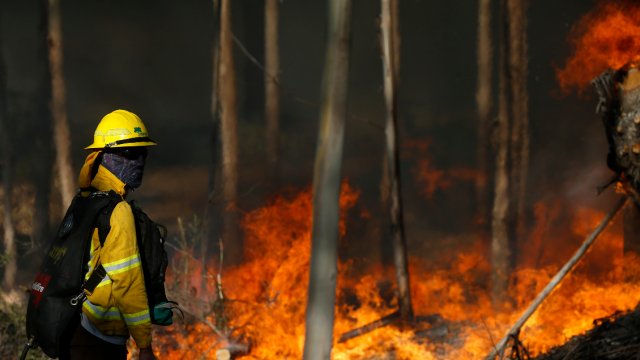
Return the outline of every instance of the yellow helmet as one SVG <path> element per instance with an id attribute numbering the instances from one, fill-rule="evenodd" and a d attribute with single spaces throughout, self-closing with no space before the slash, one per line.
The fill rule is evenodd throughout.
<path id="1" fill-rule="evenodd" d="M 139 117 L 134 113 L 124 110 L 119 109 L 112 112 L 103 117 L 95 130 L 93 143 L 84 149 L 97 149 L 127 147 L 132 147 L 153 146 L 158 144 L 152 140 L 148 136 L 147 128 Z"/>

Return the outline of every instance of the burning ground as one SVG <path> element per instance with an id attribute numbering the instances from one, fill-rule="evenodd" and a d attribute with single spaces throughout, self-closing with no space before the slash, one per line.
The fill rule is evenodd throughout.
<path id="1" fill-rule="evenodd" d="M 411 289 L 416 313 L 429 319 L 414 328 L 403 330 L 389 325 L 343 343 L 337 343 L 340 334 L 378 319 L 395 311 L 393 268 L 367 265 L 363 259 L 350 259 L 339 263 L 339 272 L 333 359 L 482 359 L 536 294 L 541 290 L 587 234 L 596 226 L 603 214 L 591 208 L 574 208 L 557 202 L 536 204 L 535 209 L 536 227 L 522 247 L 523 264 L 513 276 L 509 293 L 515 298 L 498 310 L 494 309 L 488 291 L 490 267 L 482 252 L 483 240 L 479 238 L 476 244 L 449 254 L 439 254 L 449 262 L 448 266 L 436 267 L 417 257 L 411 257 Z M 216 349 L 227 346 L 227 342 L 251 344 L 246 359 L 299 359 L 302 355 L 312 213 L 310 190 L 284 197 L 277 197 L 266 205 L 245 214 L 242 222 L 245 235 L 245 263 L 222 273 L 222 286 L 226 300 L 223 307 L 212 306 L 203 317 L 187 315 L 185 322 L 157 334 L 156 349 L 166 359 L 215 358 Z M 621 224 L 617 220 L 602 236 L 576 269 L 546 301 L 522 330 L 520 338 L 533 354 L 539 354 L 591 328 L 593 320 L 636 307 L 640 275 L 640 261 L 636 256 L 623 254 Z M 215 279 L 217 264 L 209 263 L 206 289 L 199 288 L 201 273 L 196 262 L 192 262 L 188 275 L 173 274 L 173 283 L 190 284 L 191 303 L 182 304 L 198 315 L 203 308 L 195 299 L 211 299 L 209 305 L 215 305 Z M 344 182 L 341 197 L 341 233 L 343 238 L 354 221 L 367 221 L 355 215 L 360 192 Z M 211 324 L 225 334 L 226 340 L 214 333 Z"/>

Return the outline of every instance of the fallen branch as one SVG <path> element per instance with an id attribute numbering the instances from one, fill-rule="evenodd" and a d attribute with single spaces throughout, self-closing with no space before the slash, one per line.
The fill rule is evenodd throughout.
<path id="1" fill-rule="evenodd" d="M 401 316 L 400 309 L 392 313 L 372 322 L 342 334 L 337 342 L 342 343 L 354 338 L 365 334 L 382 327 L 398 322 L 404 322 Z M 413 318 L 412 325 L 419 323 L 427 323 L 433 326 L 437 325 L 441 326 L 444 320 L 441 315 L 437 314 L 429 314 L 431 315 L 416 316 Z M 425 336 L 429 336 L 429 331 L 448 331 L 448 329 L 442 329 L 435 330 L 433 329 L 422 330 Z M 448 326 L 444 323 L 445 328 Z"/>
<path id="2" fill-rule="evenodd" d="M 340 343 L 346 342 L 346 341 L 370 332 L 374 330 L 388 325 L 400 319 L 400 311 L 396 311 L 379 319 L 363 326 L 349 331 L 341 335 L 338 341 Z"/>
<path id="3" fill-rule="evenodd" d="M 547 285 L 536 297 L 526 310 L 501 340 L 494 348 L 489 355 L 485 356 L 485 360 L 493 360 L 497 356 L 502 359 L 505 347 L 509 339 L 515 336 L 519 333 L 520 329 L 541 304 L 572 269 L 583 256 L 592 244 L 622 207 L 627 203 L 628 196 L 620 199 L 611 211 L 603 219 L 598 226 L 586 239 L 570 260 L 566 263 Z"/>

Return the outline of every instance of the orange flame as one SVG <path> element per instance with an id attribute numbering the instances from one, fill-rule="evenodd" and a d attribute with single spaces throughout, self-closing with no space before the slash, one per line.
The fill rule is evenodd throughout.
<path id="1" fill-rule="evenodd" d="M 410 258 L 411 290 L 416 314 L 439 315 L 444 321 L 433 325 L 424 324 L 413 330 L 387 326 L 343 343 L 335 343 L 332 355 L 335 360 L 364 359 L 391 353 L 397 359 L 482 359 L 489 351 L 493 343 L 502 336 L 603 216 L 600 212 L 588 209 L 573 209 L 553 203 L 535 205 L 540 228 L 531 234 L 531 255 L 543 257 L 536 265 L 531 261 L 515 272 L 509 293 L 515 297 L 513 307 L 495 311 L 487 290 L 491 267 L 476 245 L 451 256 L 450 267 L 435 268 L 417 257 Z M 311 233 L 312 202 L 310 191 L 304 191 L 290 198 L 279 197 L 266 206 L 247 213 L 242 222 L 246 235 L 247 263 L 223 273 L 223 283 L 226 295 L 230 300 L 227 311 L 233 336 L 253 345 L 246 359 L 302 359 Z M 614 224 L 602 236 L 573 272 L 540 308 L 522 330 L 521 338 L 534 354 L 538 354 L 590 328 L 594 319 L 634 307 L 638 301 L 634 295 L 640 292 L 640 262 L 636 256 L 623 256 L 621 224 Z M 392 268 L 376 266 L 358 270 L 356 260 L 339 263 L 339 271 L 334 339 L 345 332 L 376 320 L 396 310 L 397 306 L 394 296 L 394 272 Z M 161 351 L 162 359 L 215 358 L 215 350 L 225 345 L 208 326 L 199 323 L 156 335 L 156 350 Z M 344 183 L 341 195 L 341 235 L 347 232 L 346 212 L 356 204 L 358 192 Z M 437 341 L 420 335 L 420 331 L 436 330 L 443 328 Z M 216 318 L 209 315 L 208 320 L 214 324 Z"/>
<path id="2" fill-rule="evenodd" d="M 562 90 L 566 92 L 574 88 L 580 89 L 605 70 L 610 69 L 618 70 L 630 63 L 636 62 L 640 57 L 640 9 L 637 3 L 630 1 L 609 1 L 598 6 L 580 20 L 578 24 L 571 30 L 570 41 L 574 49 L 574 53 L 567 61 L 564 67 L 556 72 Z"/>
<path id="3" fill-rule="evenodd" d="M 434 194 L 438 190 L 446 190 L 459 183 L 476 181 L 479 178 L 482 182 L 486 181 L 485 177 L 480 171 L 465 167 L 452 167 L 448 169 L 441 169 L 436 166 L 430 153 L 431 140 L 426 140 L 410 139 L 403 144 L 412 158 L 416 159 L 416 166 L 412 171 L 415 177 L 416 183 L 421 186 L 422 193 L 426 196 L 427 199 L 432 199 Z"/>

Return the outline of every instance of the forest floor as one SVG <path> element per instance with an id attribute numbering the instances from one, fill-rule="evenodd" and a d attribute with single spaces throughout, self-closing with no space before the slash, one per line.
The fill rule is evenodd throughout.
<path id="1" fill-rule="evenodd" d="M 17 292 L 5 293 L 0 291 L 0 359 L 18 359 L 27 341 L 26 328 L 26 312 L 27 294 L 22 294 Z M 39 349 L 31 349 L 28 354 L 26 360 L 33 360 L 50 359 Z"/>

